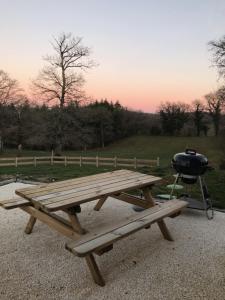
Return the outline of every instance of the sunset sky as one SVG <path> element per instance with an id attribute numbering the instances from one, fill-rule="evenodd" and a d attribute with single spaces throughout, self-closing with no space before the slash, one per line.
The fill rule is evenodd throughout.
<path id="1" fill-rule="evenodd" d="M 112 0 L 86 0 L 80 1 L 36 0 L 0 0 L 0 35 L 1 39 L 0 56 L 0 68 L 9 73 L 11 77 L 16 78 L 27 90 L 31 79 L 35 78 L 45 62 L 41 59 L 44 55 L 53 53 L 50 43 L 53 35 L 57 35 L 62 32 L 70 32 L 75 36 L 83 36 L 83 43 L 92 48 L 92 57 L 99 65 L 85 74 L 86 81 L 85 88 L 87 94 L 97 99 L 106 98 L 113 101 L 118 100 L 127 107 L 152 113 L 162 101 L 184 101 L 188 102 L 201 97 L 207 93 L 216 89 L 222 82 L 218 80 L 217 72 L 210 65 L 210 55 L 207 44 L 210 40 L 219 38 L 225 34 L 225 0 L 219 0 Z"/>

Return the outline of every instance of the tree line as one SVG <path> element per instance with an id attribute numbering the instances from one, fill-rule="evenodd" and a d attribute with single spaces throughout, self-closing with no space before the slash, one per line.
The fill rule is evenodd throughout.
<path id="1" fill-rule="evenodd" d="M 161 104 L 156 114 L 151 114 L 130 110 L 122 106 L 119 102 L 113 103 L 107 100 L 91 100 L 86 96 L 83 88 L 84 82 L 84 71 L 92 68 L 98 65 L 90 57 L 91 50 L 83 44 L 82 39 L 78 37 L 74 38 L 71 34 L 62 34 L 52 40 L 53 54 L 44 57 L 45 65 L 32 84 L 32 96 L 28 98 L 15 79 L 11 78 L 5 71 L 0 70 L 0 150 L 4 147 L 22 147 L 36 149 L 54 149 L 60 153 L 62 149 L 84 149 L 95 147 L 103 147 L 110 143 L 128 136 L 139 134 L 160 135 L 207 135 L 213 126 L 214 135 L 218 135 L 224 125 L 223 115 L 225 104 L 225 87 L 221 87 L 217 91 L 209 93 L 201 100 L 196 100 L 189 104 L 178 102 L 166 102 Z M 218 69 L 220 77 L 225 77 L 225 36 L 221 40 L 209 42 L 213 55 L 213 63 Z"/>
<path id="2" fill-rule="evenodd" d="M 171 135 L 180 135 L 185 126 L 189 128 L 189 134 L 199 136 L 202 134 L 207 135 L 209 131 L 212 127 L 214 136 L 218 136 L 222 127 L 224 126 L 224 114 L 223 116 L 225 105 L 225 87 L 223 87 L 214 92 L 212 92 L 206 95 L 203 100 L 196 100 L 189 104 L 184 103 L 180 102 L 167 102 L 162 104 L 159 109 L 159 113 L 160 117 L 162 130 L 164 134 Z"/>
<path id="3" fill-rule="evenodd" d="M 75 149 L 84 150 L 96 147 L 104 147 L 109 144 L 118 140 L 134 135 L 193 135 L 191 136 L 207 135 L 211 125 L 214 124 L 214 134 L 217 135 L 224 122 L 223 117 L 218 108 L 218 104 L 212 107 L 216 107 L 216 109 L 210 110 L 212 105 L 210 101 L 210 106 L 204 106 L 202 102 L 198 101 L 194 101 L 192 106 L 182 103 L 164 103 L 159 108 L 158 113 L 153 114 L 130 110 L 122 106 L 119 102 L 113 103 L 105 99 L 84 104 L 79 104 L 71 102 L 61 108 L 57 105 L 52 106 L 33 104 L 27 100 L 16 102 L 0 102 L 0 134 L 2 147 L 21 147 L 31 149 L 55 150 L 60 153 L 61 149 Z M 208 101 L 213 97 L 206 97 Z"/>
<path id="4" fill-rule="evenodd" d="M 0 103 L 0 133 L 2 149 L 8 147 L 47 150 L 55 150 L 58 154 L 63 149 L 75 149 L 84 150 L 96 147 L 104 147 L 108 144 L 123 138 L 140 134 L 154 134 L 155 130 L 154 124 L 155 116 L 146 113 L 131 111 L 126 108 L 121 106 L 119 102 L 113 103 L 106 100 L 101 100 L 83 105 L 79 105 L 72 102 L 61 108 L 57 105 L 51 106 L 32 104 L 28 101 L 21 103 L 10 103 L 6 104 Z"/>

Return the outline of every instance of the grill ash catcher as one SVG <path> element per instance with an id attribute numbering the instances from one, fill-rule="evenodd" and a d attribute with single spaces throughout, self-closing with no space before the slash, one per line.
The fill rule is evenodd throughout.
<path id="1" fill-rule="evenodd" d="M 209 220 L 213 218 L 214 214 L 212 203 L 204 177 L 205 172 L 214 169 L 208 165 L 208 160 L 205 156 L 201 154 L 196 152 L 196 150 L 192 149 L 186 149 L 185 152 L 175 154 L 172 160 L 172 167 L 176 170 L 177 174 L 175 175 L 175 179 L 171 193 L 170 198 L 172 198 L 176 184 L 180 181 L 186 184 L 199 184 L 200 189 L 202 197 L 203 205 L 206 215 Z"/>

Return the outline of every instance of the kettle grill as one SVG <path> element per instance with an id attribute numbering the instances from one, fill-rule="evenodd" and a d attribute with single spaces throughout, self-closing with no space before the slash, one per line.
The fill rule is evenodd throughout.
<path id="1" fill-rule="evenodd" d="M 208 219 L 212 219 L 214 215 L 214 211 L 208 190 L 205 180 L 203 176 L 205 172 L 212 169 L 208 164 L 208 160 L 205 156 L 201 154 L 196 152 L 196 150 L 192 149 L 186 149 L 185 152 L 175 154 L 171 162 L 173 167 L 177 172 L 171 193 L 170 197 L 172 197 L 176 183 L 177 185 L 180 179 L 184 184 L 192 184 L 199 183 L 201 193 L 205 212 Z"/>

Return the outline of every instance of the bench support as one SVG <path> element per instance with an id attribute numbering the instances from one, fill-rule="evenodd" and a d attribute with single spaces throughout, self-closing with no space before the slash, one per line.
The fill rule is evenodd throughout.
<path id="1" fill-rule="evenodd" d="M 35 217 L 31 216 L 30 216 L 29 220 L 26 226 L 25 231 L 26 234 L 30 234 L 32 231 L 37 219 Z"/>
<path id="2" fill-rule="evenodd" d="M 106 228 L 101 231 L 92 232 L 81 238 L 75 242 L 68 243 L 67 242 L 65 246 L 67 250 L 79 257 L 83 257 L 85 258 L 95 283 L 101 286 L 105 284 L 96 262 L 93 255 L 94 253 L 98 254 L 102 254 L 108 250 L 111 250 L 114 243 L 140 230 L 148 227 L 152 224 L 157 223 L 162 233 L 164 238 L 169 241 L 174 241 L 164 221 L 164 218 L 175 215 L 179 212 L 186 206 L 187 206 L 187 202 L 175 199 L 162 204 L 155 205 L 151 208 L 143 211 L 137 214 L 128 218 L 124 221 L 119 224 L 110 228 Z"/>
<path id="3" fill-rule="evenodd" d="M 53 214 L 47 213 L 39 210 L 31 206 L 23 206 L 25 207 L 21 207 L 21 209 L 29 214 L 35 219 L 37 219 L 46 224 L 51 228 L 57 231 L 63 235 L 68 237 L 74 240 L 77 240 L 80 236 L 81 235 L 76 232 L 75 232 L 71 225 L 68 223 L 70 222 L 62 221 L 62 218 Z"/>
<path id="4" fill-rule="evenodd" d="M 168 229 L 164 220 L 161 220 L 157 222 L 158 225 L 161 231 L 164 238 L 169 241 L 174 241 L 174 240 L 171 234 Z"/>
<path id="5" fill-rule="evenodd" d="M 85 257 L 87 264 L 92 276 L 95 283 L 101 286 L 104 286 L 105 284 L 105 282 L 101 274 L 94 257 L 93 254 L 90 254 L 86 256 Z"/>

